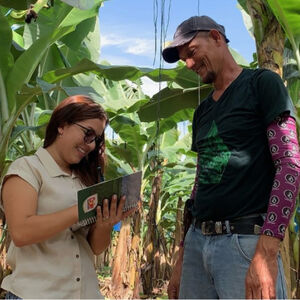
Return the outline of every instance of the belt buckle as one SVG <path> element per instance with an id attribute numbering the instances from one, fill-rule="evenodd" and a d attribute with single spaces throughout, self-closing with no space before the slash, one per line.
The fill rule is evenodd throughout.
<path id="1" fill-rule="evenodd" d="M 261 232 L 261 226 L 260 226 L 256 224 L 254 226 L 254 233 L 255 235 L 259 235 Z"/>
<path id="2" fill-rule="evenodd" d="M 222 222 L 221 221 L 217 221 L 216 223 L 215 221 L 215 230 L 216 234 L 222 234 Z"/>
<path id="3" fill-rule="evenodd" d="M 214 233 L 210 230 L 210 226 L 206 226 L 208 225 L 212 222 L 210 221 L 203 221 L 201 224 L 201 231 L 203 235 L 210 235 Z"/>
<path id="4" fill-rule="evenodd" d="M 222 222 L 220 221 L 215 222 L 213 221 L 205 221 L 201 223 L 201 230 L 203 235 L 221 234 L 222 234 Z"/>

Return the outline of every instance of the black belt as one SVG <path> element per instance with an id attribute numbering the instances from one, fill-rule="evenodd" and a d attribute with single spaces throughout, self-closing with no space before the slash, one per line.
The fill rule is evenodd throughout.
<path id="1" fill-rule="evenodd" d="M 253 217 L 245 217 L 232 220 L 222 221 L 201 221 L 195 217 L 192 224 L 197 228 L 201 230 L 202 234 L 205 235 L 233 234 L 260 234 L 261 228 L 264 222 L 262 216 L 257 216 Z"/>

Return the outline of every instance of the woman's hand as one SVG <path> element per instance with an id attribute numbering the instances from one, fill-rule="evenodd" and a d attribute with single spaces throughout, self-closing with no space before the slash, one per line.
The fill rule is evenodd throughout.
<path id="1" fill-rule="evenodd" d="M 124 205 L 126 200 L 126 196 L 122 196 L 120 199 L 119 205 L 117 205 L 117 195 L 113 195 L 109 207 L 109 203 L 108 199 L 104 199 L 102 209 L 99 205 L 97 208 L 97 219 L 95 224 L 91 228 L 89 235 L 89 241 L 94 253 L 99 254 L 105 250 L 108 246 L 110 242 L 110 234 L 113 226 L 125 218 L 133 214 L 138 208 L 134 208 L 127 211 L 123 212 Z"/>
<path id="2" fill-rule="evenodd" d="M 103 204 L 103 213 L 100 206 L 97 207 L 97 216 L 96 227 L 101 228 L 111 228 L 116 224 L 127 217 L 133 214 L 138 208 L 133 208 L 125 212 L 123 212 L 124 204 L 125 206 L 126 197 L 122 196 L 120 199 L 119 205 L 117 207 L 117 195 L 113 195 L 111 201 L 110 206 L 109 208 L 109 203 L 108 199 L 104 199 Z"/>
<path id="3" fill-rule="evenodd" d="M 102 207 L 101 206 L 97 206 L 97 219 L 96 224 L 95 224 L 97 229 L 102 229 L 106 228 L 110 229 L 122 219 L 122 210 L 121 212 L 120 208 L 122 205 L 122 203 L 124 207 L 125 200 L 125 196 L 121 197 L 119 206 L 117 208 L 117 196 L 113 195 L 111 199 L 110 208 L 108 199 L 104 199 Z"/>

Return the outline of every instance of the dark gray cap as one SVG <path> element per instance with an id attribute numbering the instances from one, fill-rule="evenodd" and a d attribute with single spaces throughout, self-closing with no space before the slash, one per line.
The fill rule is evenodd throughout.
<path id="1" fill-rule="evenodd" d="M 214 20 L 207 16 L 193 16 L 181 23 L 177 28 L 173 38 L 173 42 L 169 46 L 164 49 L 162 53 L 163 57 L 166 62 L 171 63 L 175 62 L 179 60 L 178 50 L 177 47 L 185 44 L 191 41 L 196 35 L 200 31 L 209 31 L 213 29 L 218 30 L 224 37 L 227 44 L 229 41 L 225 34 L 225 27 L 215 22 Z"/>

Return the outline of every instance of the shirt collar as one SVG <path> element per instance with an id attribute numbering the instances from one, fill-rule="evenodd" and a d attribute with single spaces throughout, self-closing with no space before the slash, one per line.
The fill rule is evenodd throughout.
<path id="1" fill-rule="evenodd" d="M 36 151 L 35 155 L 39 158 L 39 159 L 45 168 L 48 172 L 51 177 L 66 176 L 72 176 L 70 177 L 75 178 L 77 177 L 73 170 L 72 173 L 72 175 L 70 175 L 62 170 L 58 165 L 54 159 L 51 155 L 45 148 L 41 147 Z"/>

